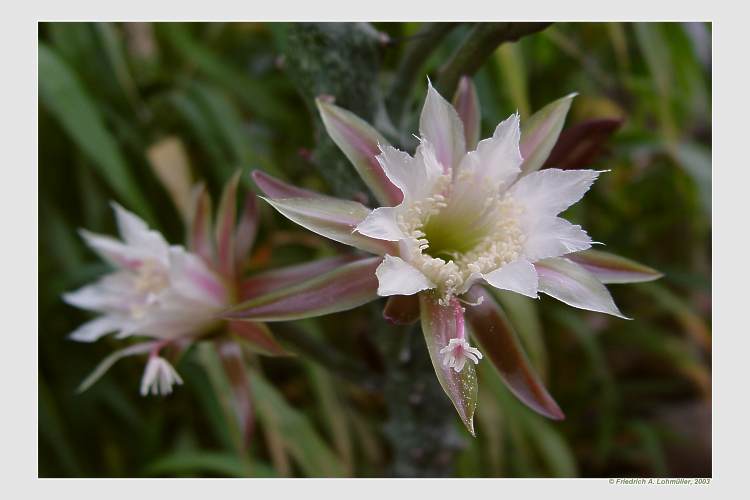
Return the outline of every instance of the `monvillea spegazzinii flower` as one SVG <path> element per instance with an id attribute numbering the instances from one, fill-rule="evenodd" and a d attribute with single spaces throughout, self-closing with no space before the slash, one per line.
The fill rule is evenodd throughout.
<path id="1" fill-rule="evenodd" d="M 438 379 L 471 433 L 477 393 L 475 367 L 483 355 L 469 343 L 469 331 L 481 343 L 513 392 L 530 407 L 552 418 L 562 418 L 562 412 L 539 382 L 497 304 L 482 287 L 487 286 L 507 290 L 537 299 L 539 291 L 576 307 L 623 317 L 604 285 L 584 265 L 587 259 L 581 252 L 591 248 L 592 240 L 584 230 L 558 215 L 580 199 L 601 173 L 593 170 L 540 169 L 559 134 L 573 95 L 550 104 L 530 119 L 522 141 L 520 119 L 516 113 L 499 124 L 490 138 L 477 142 L 479 127 L 478 101 L 470 80 L 464 79 L 454 100 L 459 112 L 430 85 L 420 119 L 420 142 L 413 156 L 391 146 L 378 132 L 356 116 L 320 98 L 318 104 L 327 131 L 357 169 L 382 206 L 371 210 L 356 202 L 332 198 L 289 186 L 258 171 L 254 175 L 268 202 L 288 218 L 321 235 L 383 257 L 352 263 L 350 273 L 339 270 L 293 291 L 241 304 L 229 313 L 229 317 L 274 320 L 311 316 L 350 308 L 380 296 L 389 298 L 384 315 L 397 322 L 407 322 L 421 315 L 422 327 Z M 629 281 L 653 279 L 659 274 L 647 272 Z M 570 256 L 579 256 L 577 264 Z"/>
<path id="2" fill-rule="evenodd" d="M 242 265 L 249 255 L 259 223 L 255 194 L 248 193 L 238 222 L 236 206 L 239 172 L 227 183 L 219 207 L 214 230 L 211 218 L 211 199 L 202 184 L 194 189 L 193 209 L 190 222 L 188 248 L 168 244 L 160 233 L 149 228 L 143 219 L 113 203 L 121 240 L 81 230 L 81 234 L 88 245 L 115 269 L 94 283 L 62 296 L 67 303 L 100 314 L 73 332 L 70 337 L 75 341 L 92 342 L 115 331 L 118 338 L 147 337 L 147 341 L 133 344 L 110 355 L 81 385 L 80 390 L 88 388 L 115 362 L 125 356 L 147 354 L 148 360 L 141 383 L 141 393 L 166 395 L 172 392 L 173 385 L 182 383 L 181 377 L 160 352 L 166 348 L 181 352 L 194 341 L 206 337 L 225 343 L 238 340 L 262 354 L 280 355 L 287 354 L 262 322 L 228 321 L 219 314 L 234 303 L 252 298 L 301 279 L 324 272 L 348 260 L 340 258 L 329 259 L 260 274 L 247 278 L 242 277 Z M 238 351 L 224 348 L 228 353 Z M 249 421 L 241 423 L 249 427 Z"/>

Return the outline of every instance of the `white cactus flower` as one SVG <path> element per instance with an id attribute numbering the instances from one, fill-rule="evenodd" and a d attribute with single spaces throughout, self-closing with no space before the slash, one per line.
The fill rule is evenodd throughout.
<path id="1" fill-rule="evenodd" d="M 170 340 L 199 333 L 215 323 L 217 313 L 228 306 L 229 293 L 221 277 L 208 267 L 201 258 L 179 246 L 169 246 L 160 233 L 149 229 L 144 221 L 115 203 L 114 207 L 122 242 L 107 236 L 81 232 L 88 245 L 114 266 L 115 270 L 89 285 L 63 296 L 66 302 L 79 308 L 97 312 L 100 316 L 82 325 L 71 334 L 71 339 L 83 342 L 92 342 L 111 332 L 117 332 L 118 337 L 137 335 L 146 336 L 161 340 Z"/>

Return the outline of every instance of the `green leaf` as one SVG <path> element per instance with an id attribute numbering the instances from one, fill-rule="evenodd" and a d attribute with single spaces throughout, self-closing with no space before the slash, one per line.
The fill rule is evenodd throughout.
<path id="1" fill-rule="evenodd" d="M 155 476 L 164 476 L 187 475 L 201 477 L 208 473 L 222 476 L 239 478 L 248 477 L 277 477 L 275 472 L 267 463 L 255 462 L 249 465 L 235 455 L 230 453 L 201 450 L 194 451 L 180 451 L 166 455 L 148 464 L 145 468 L 144 475 Z"/>
<path id="2" fill-rule="evenodd" d="M 39 92 L 42 103 L 57 120 L 76 145 L 90 160 L 100 175 L 129 208 L 153 221 L 153 215 L 146 201 L 139 190 L 114 137 L 107 130 L 96 104 L 90 97 L 77 76 L 64 60 L 41 41 L 39 47 Z"/>
<path id="3" fill-rule="evenodd" d="M 258 373 L 252 371 L 253 389 L 255 391 L 259 417 L 262 423 L 272 421 L 274 426 L 278 426 L 284 446 L 306 475 L 312 477 L 343 477 L 345 469 L 339 458 L 335 455 L 324 441 L 304 414 L 289 405 L 280 393 Z"/>

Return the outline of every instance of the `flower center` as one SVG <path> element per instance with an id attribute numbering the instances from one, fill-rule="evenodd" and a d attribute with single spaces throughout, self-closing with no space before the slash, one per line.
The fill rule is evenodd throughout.
<path id="1" fill-rule="evenodd" d="M 135 290 L 141 299 L 131 305 L 130 310 L 131 316 L 136 319 L 143 317 L 146 313 L 149 306 L 153 304 L 156 299 L 156 295 L 169 285 L 168 277 L 166 273 L 157 262 L 150 260 L 146 260 L 137 268 L 133 285 Z"/>
<path id="2" fill-rule="evenodd" d="M 522 247 L 523 237 L 519 222 L 520 208 L 508 194 L 489 191 L 469 193 L 464 189 L 456 190 L 450 185 L 442 193 L 412 203 L 398 219 L 402 231 L 409 236 L 402 245 L 406 258 L 436 284 L 440 302 L 444 305 L 448 304 L 453 296 L 462 294 L 483 274 L 493 271 L 516 259 Z"/>

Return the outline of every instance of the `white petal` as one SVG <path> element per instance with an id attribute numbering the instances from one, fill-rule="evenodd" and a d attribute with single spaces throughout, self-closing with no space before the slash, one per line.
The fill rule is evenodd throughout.
<path id="1" fill-rule="evenodd" d="M 430 281 L 425 275 L 399 257 L 395 257 L 390 255 L 386 255 L 384 260 L 376 270 L 376 275 L 379 281 L 378 295 L 382 296 L 399 295 L 412 295 L 423 290 L 435 288 L 435 284 Z"/>
<path id="2" fill-rule="evenodd" d="M 512 291 L 533 298 L 537 298 L 538 283 L 538 279 L 536 271 L 533 265 L 528 261 L 524 259 L 517 259 L 485 275 L 484 278 L 489 284 L 497 288 Z"/>
<path id="3" fill-rule="evenodd" d="M 591 248 L 592 241 L 590 237 L 580 226 L 571 224 L 568 220 L 557 217 L 544 217 L 535 221 L 532 227 L 524 227 L 526 238 L 524 245 L 523 255 L 531 262 L 546 258 L 559 256 Z"/>
<path id="4" fill-rule="evenodd" d="M 138 298 L 138 292 L 135 288 L 134 277 L 132 273 L 126 271 L 107 274 L 92 284 L 83 287 L 75 291 L 63 294 L 62 298 L 66 303 L 82 309 L 101 312 L 114 311 L 123 311 L 127 309 L 129 303 Z"/>
<path id="5" fill-rule="evenodd" d="M 398 241 L 406 237 L 398 225 L 397 220 L 397 216 L 399 211 L 399 207 L 381 207 L 374 210 L 361 222 L 356 226 L 355 230 L 362 235 L 381 240 L 392 241 Z"/>
<path id="6" fill-rule="evenodd" d="M 87 322 L 80 326 L 68 336 L 71 339 L 80 342 L 93 342 L 107 334 L 119 330 L 123 324 L 123 320 L 112 316 L 101 316 Z"/>
<path id="7" fill-rule="evenodd" d="M 519 116 L 514 114 L 498 125 L 492 137 L 479 142 L 475 151 L 468 153 L 462 161 L 459 170 L 469 172 L 476 183 L 508 188 L 520 173 L 520 166 L 523 161 L 519 150 L 520 132 Z"/>
<path id="8" fill-rule="evenodd" d="M 162 235 L 157 231 L 150 229 L 144 221 L 133 213 L 125 209 L 118 204 L 113 202 L 112 205 L 115 211 L 118 226 L 120 234 L 125 243 L 142 251 L 147 252 L 150 256 L 163 262 L 166 260 L 166 254 L 168 249 L 168 245 Z"/>
<path id="9" fill-rule="evenodd" d="M 117 267 L 124 268 L 133 269 L 140 265 L 146 256 L 141 252 L 109 236 L 93 233 L 83 229 L 78 232 L 89 247 L 100 255 L 100 257 Z"/>
<path id="10" fill-rule="evenodd" d="M 377 158 L 388 179 L 402 191 L 405 200 L 418 200 L 430 195 L 435 183 L 442 173 L 442 169 L 435 156 L 434 148 L 430 142 L 423 141 L 418 148 L 415 157 L 387 145 L 381 148 L 382 153 Z"/>
<path id="11" fill-rule="evenodd" d="M 624 319 L 628 319 L 619 311 L 606 287 L 582 267 L 566 258 L 552 258 L 535 263 L 539 279 L 539 290 L 573 307 L 610 314 Z"/>
<path id="12" fill-rule="evenodd" d="M 452 168 L 457 165 L 465 153 L 465 141 L 462 122 L 453 106 L 440 95 L 429 82 L 427 95 L 420 118 L 420 135 L 435 147 L 437 159 L 443 166 L 444 172 L 448 172 Z"/>
<path id="13" fill-rule="evenodd" d="M 515 200 L 523 206 L 528 213 L 538 215 L 557 215 L 581 199 L 583 195 L 597 178 L 601 172 L 592 170 L 564 170 L 551 168 L 533 172 L 521 178 L 511 187 L 510 192 Z"/>

